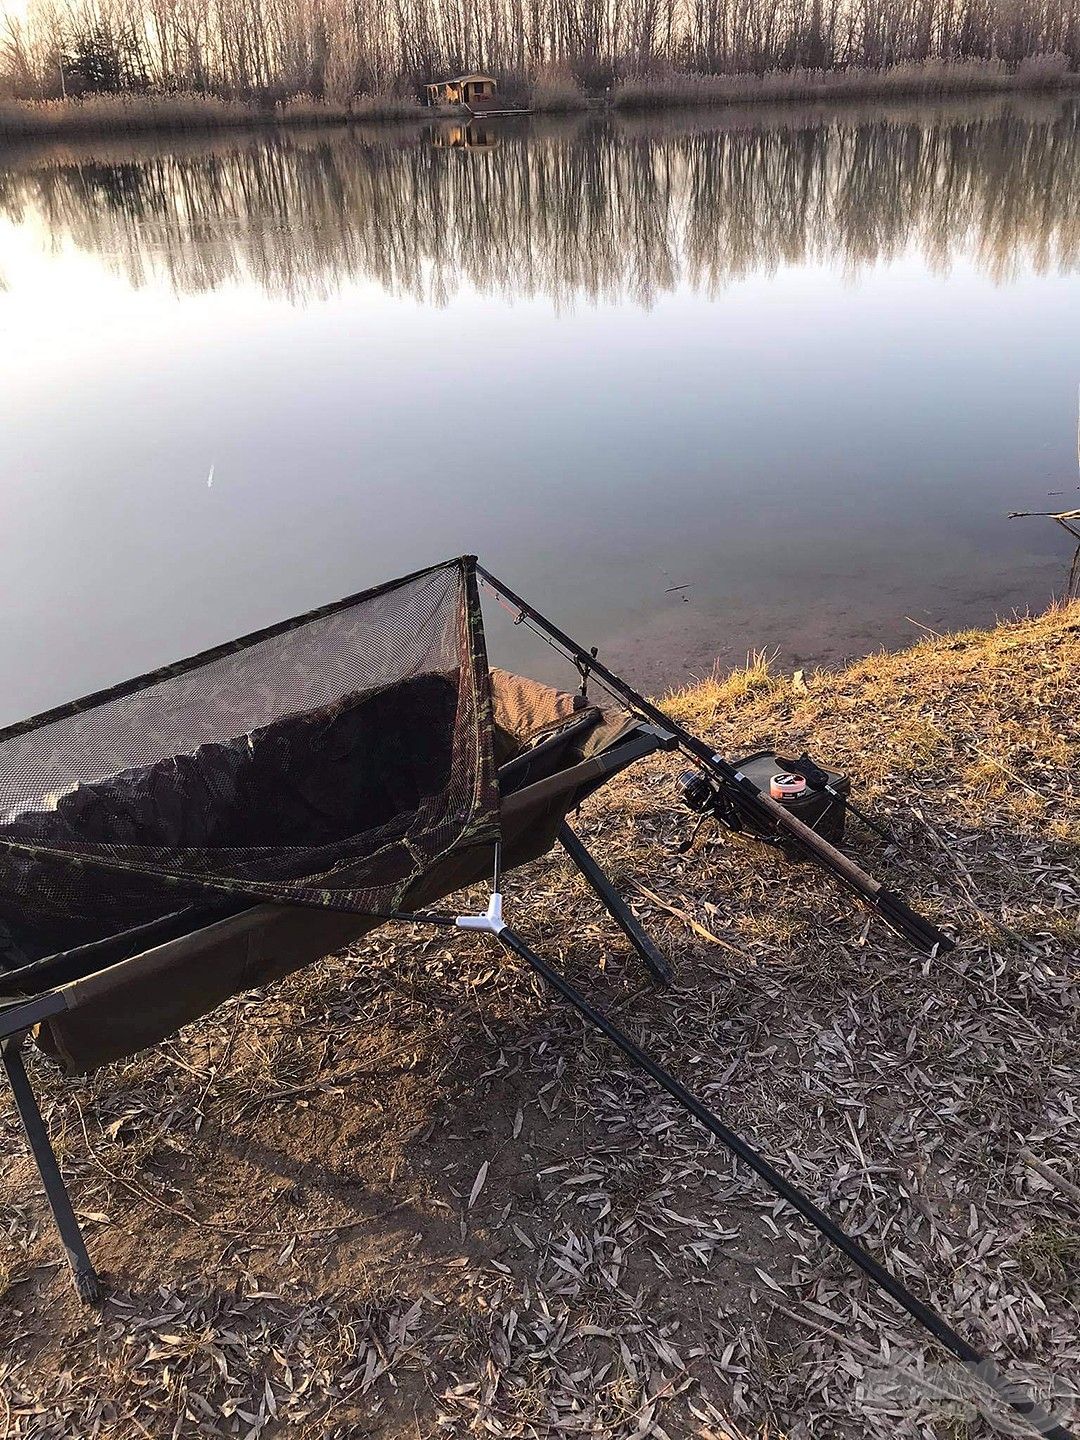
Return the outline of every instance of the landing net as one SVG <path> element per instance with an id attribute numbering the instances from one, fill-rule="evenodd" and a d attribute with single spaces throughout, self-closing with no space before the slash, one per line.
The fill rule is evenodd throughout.
<path id="1" fill-rule="evenodd" d="M 467 556 L 370 590 L 0 731 L 0 969 L 116 933 L 208 898 L 261 899 L 376 914 L 395 907 L 434 864 L 457 849 L 495 838 L 498 820 L 489 681 L 473 560 Z"/>

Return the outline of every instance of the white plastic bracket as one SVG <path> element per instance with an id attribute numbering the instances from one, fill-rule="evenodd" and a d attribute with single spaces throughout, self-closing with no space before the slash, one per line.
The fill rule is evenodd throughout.
<path id="1" fill-rule="evenodd" d="M 497 935 L 506 928 L 502 911 L 502 895 L 497 891 L 491 894 L 487 911 L 481 915 L 460 915 L 456 917 L 455 923 L 458 928 Z"/>

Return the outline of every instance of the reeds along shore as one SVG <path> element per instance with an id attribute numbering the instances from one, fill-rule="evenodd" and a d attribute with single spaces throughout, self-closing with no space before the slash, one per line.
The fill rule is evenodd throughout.
<path id="1" fill-rule="evenodd" d="M 144 132 L 187 132 L 239 128 L 270 124 L 312 125 L 356 121 L 399 121 L 418 118 L 422 113 L 417 103 L 393 96 L 358 97 L 348 106 L 299 96 L 275 105 L 191 93 L 164 95 L 92 95 L 77 99 L 41 102 L 0 100 L 0 137 L 55 139 Z"/>
<path id="2" fill-rule="evenodd" d="M 973 60 L 909 62 L 878 68 L 855 66 L 843 69 L 774 71 L 762 75 L 700 74 L 685 73 L 632 77 L 621 82 L 613 93 L 613 102 L 625 110 L 666 106 L 790 102 L 874 98 L 912 98 L 1045 89 L 1080 83 L 1080 74 L 1070 71 L 1064 54 L 1032 56 L 1012 68 L 1000 61 Z"/>

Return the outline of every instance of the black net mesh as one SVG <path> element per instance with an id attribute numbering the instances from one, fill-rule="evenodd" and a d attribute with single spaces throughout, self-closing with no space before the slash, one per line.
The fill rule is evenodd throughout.
<path id="1" fill-rule="evenodd" d="M 486 655 L 472 560 L 455 560 L 349 599 L 0 732 L 0 964 L 16 966 L 44 954 L 94 941 L 208 898 L 265 899 L 376 914 L 393 908 L 433 863 L 461 846 L 483 842 L 497 833 L 498 816 Z"/>

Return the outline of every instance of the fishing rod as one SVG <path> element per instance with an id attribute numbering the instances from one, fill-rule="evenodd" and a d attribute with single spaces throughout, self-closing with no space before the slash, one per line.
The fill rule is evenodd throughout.
<path id="1" fill-rule="evenodd" d="M 883 919 L 896 932 L 926 953 L 944 953 L 954 948 L 953 941 L 937 927 L 906 905 L 899 895 L 886 888 L 733 765 L 598 660 L 595 649 L 585 649 L 480 564 L 476 562 L 476 574 L 519 612 L 517 623 L 528 620 L 576 666 L 584 681 L 592 676 L 634 712 L 668 733 L 677 749 L 689 757 L 736 810 L 766 834 L 779 833 L 786 844 L 821 867 Z M 717 804 L 716 817 L 731 825 L 727 806 Z"/>

